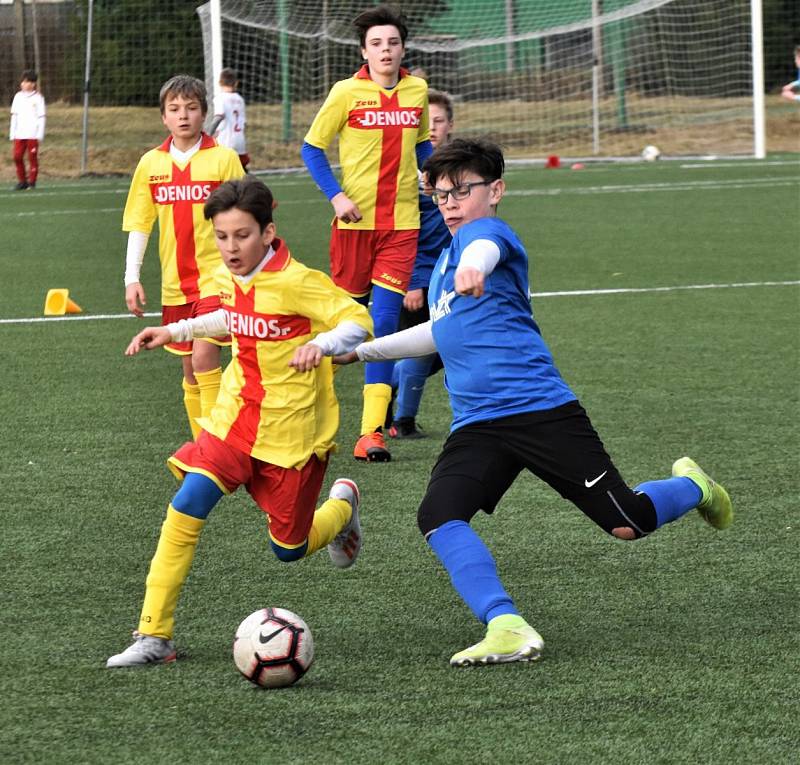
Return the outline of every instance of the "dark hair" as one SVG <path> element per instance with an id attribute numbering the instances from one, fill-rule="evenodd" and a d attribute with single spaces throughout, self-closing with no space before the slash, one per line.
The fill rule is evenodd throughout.
<path id="1" fill-rule="evenodd" d="M 161 88 L 159 96 L 161 114 L 164 114 L 166 101 L 169 96 L 182 96 L 186 98 L 197 100 L 201 104 L 202 113 L 206 114 L 208 110 L 207 95 L 205 84 L 200 80 L 192 76 L 184 74 L 180 74 L 174 76 L 165 82 Z"/>
<path id="2" fill-rule="evenodd" d="M 246 177 L 240 180 L 234 180 L 223 183 L 212 192 L 205 203 L 203 210 L 205 219 L 210 220 L 218 214 L 235 208 L 251 214 L 258 223 L 262 233 L 268 224 L 272 222 L 273 196 L 268 187 L 253 177 Z"/>
<path id="3" fill-rule="evenodd" d="M 485 139 L 471 139 L 457 138 L 440 147 L 424 162 L 423 171 L 427 173 L 430 185 L 435 186 L 438 179 L 445 177 L 457 184 L 464 173 L 472 172 L 487 181 L 501 179 L 504 169 L 504 160 L 502 151 L 498 145 Z"/>
<path id="4" fill-rule="evenodd" d="M 26 69 L 22 71 L 21 77 L 21 81 L 26 81 L 36 83 L 38 80 L 38 75 L 35 69 Z"/>
<path id="5" fill-rule="evenodd" d="M 361 48 L 366 48 L 366 37 L 369 29 L 376 26 L 392 25 L 398 29 L 403 46 L 409 34 L 405 16 L 400 11 L 389 5 L 380 5 L 360 13 L 352 22 L 354 27 L 358 33 Z"/>
<path id="6" fill-rule="evenodd" d="M 219 80 L 222 85 L 229 87 L 236 87 L 239 83 L 236 73 L 233 69 L 227 68 L 223 68 L 220 72 Z"/>
<path id="7" fill-rule="evenodd" d="M 433 89 L 428 89 L 428 100 L 429 104 L 435 104 L 440 106 L 445 110 L 448 121 L 453 122 L 454 112 L 452 99 L 447 93 Z"/>

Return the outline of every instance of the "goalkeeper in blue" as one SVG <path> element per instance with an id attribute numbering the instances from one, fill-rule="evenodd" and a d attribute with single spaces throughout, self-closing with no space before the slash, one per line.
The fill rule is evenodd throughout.
<path id="1" fill-rule="evenodd" d="M 576 396 L 560 374 L 532 314 L 529 293 L 527 252 L 512 228 L 495 214 L 505 191 L 503 154 L 497 146 L 484 140 L 455 139 L 440 148 L 424 163 L 433 197 L 454 239 L 435 265 L 429 288 L 430 321 L 358 346 L 355 351 L 335 358 L 334 362 L 377 361 L 439 353 L 443 361 L 453 417 L 451 429 L 434 467 L 417 516 L 420 530 L 449 575 L 454 588 L 486 630 L 483 640 L 451 656 L 451 666 L 469 666 L 535 660 L 541 656 L 544 644 L 540 635 L 522 616 L 500 580 L 493 555 L 469 524 L 479 510 L 490 514 L 523 468 L 533 472 L 614 538 L 631 541 L 642 538 L 695 509 L 715 529 L 726 529 L 734 518 L 729 494 L 687 456 L 673 463 L 671 477 L 629 487 L 619 473 Z"/>

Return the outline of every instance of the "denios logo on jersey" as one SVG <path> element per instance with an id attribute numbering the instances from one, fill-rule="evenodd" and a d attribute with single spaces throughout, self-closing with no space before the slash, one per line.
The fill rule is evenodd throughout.
<path id="1" fill-rule="evenodd" d="M 233 306 L 223 305 L 226 326 L 231 334 L 255 338 L 259 340 L 276 341 L 289 339 L 310 334 L 311 330 L 310 321 L 308 317 L 296 315 L 274 315 L 237 311 Z"/>
<path id="2" fill-rule="evenodd" d="M 359 106 L 365 101 L 358 101 L 357 107 L 349 112 L 348 123 L 350 127 L 358 129 L 382 129 L 394 127 L 403 128 L 419 128 L 422 107 L 401 107 L 398 102 L 398 93 L 394 93 L 390 98 L 381 93 L 381 105 L 373 108 Z"/>
<path id="3" fill-rule="evenodd" d="M 156 204 L 172 204 L 178 202 L 200 203 L 206 201 L 213 190 L 220 185 L 220 181 L 188 181 L 184 182 L 160 183 L 150 185 L 152 197 Z"/>

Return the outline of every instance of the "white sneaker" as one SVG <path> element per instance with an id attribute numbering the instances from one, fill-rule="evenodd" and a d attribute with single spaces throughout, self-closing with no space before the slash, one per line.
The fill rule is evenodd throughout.
<path id="1" fill-rule="evenodd" d="M 175 661 L 177 656 L 173 641 L 158 637 L 146 635 L 134 631 L 134 642 L 121 653 L 113 656 L 107 660 L 106 667 L 111 668 L 138 666 L 154 663 L 165 663 Z"/>
<path id="2" fill-rule="evenodd" d="M 349 502 L 352 508 L 351 519 L 328 546 L 328 550 L 331 561 L 336 567 L 345 568 L 352 566 L 359 554 L 362 544 L 362 536 L 359 515 L 360 497 L 358 487 L 351 479 L 340 478 L 333 482 L 329 495 L 333 499 L 343 499 Z"/>

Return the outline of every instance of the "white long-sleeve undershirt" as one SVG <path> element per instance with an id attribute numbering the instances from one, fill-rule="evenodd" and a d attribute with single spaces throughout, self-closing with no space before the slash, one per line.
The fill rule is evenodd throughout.
<path id="1" fill-rule="evenodd" d="M 144 255 L 149 239 L 149 234 L 137 231 L 130 231 L 128 237 L 124 283 L 126 287 L 132 284 L 140 282 L 141 267 L 143 262 Z"/>
<path id="2" fill-rule="evenodd" d="M 169 324 L 165 327 L 170 331 L 173 342 L 187 342 L 197 338 L 225 336 L 229 332 L 225 319 L 224 308 L 216 311 Z M 319 347 L 325 356 L 329 356 L 346 353 L 352 350 L 368 336 L 368 331 L 353 321 L 343 321 L 332 330 L 319 334 L 309 342 Z"/>
<path id="3" fill-rule="evenodd" d="M 431 322 L 429 321 L 405 330 L 364 343 L 355 348 L 356 353 L 360 361 L 380 361 L 423 356 L 436 352 L 436 347 L 433 339 Z"/>
<path id="4" fill-rule="evenodd" d="M 500 259 L 500 250 L 498 246 L 494 241 L 486 239 L 476 239 L 468 244 L 463 251 L 460 258 L 456 273 L 466 268 L 474 268 L 487 276 L 492 273 Z"/>

